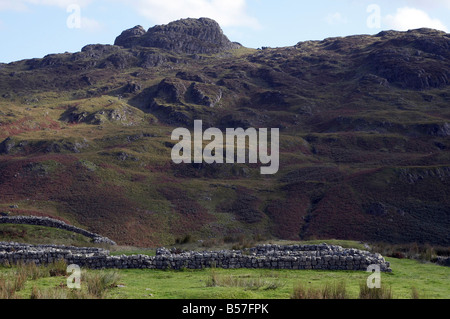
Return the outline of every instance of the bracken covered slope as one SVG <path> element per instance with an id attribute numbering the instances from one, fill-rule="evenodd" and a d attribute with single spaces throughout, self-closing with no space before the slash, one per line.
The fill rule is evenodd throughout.
<path id="1" fill-rule="evenodd" d="M 78 53 L 52 54 L 42 58 L 0 65 L 0 211 L 18 214 L 58 217 L 110 238 L 121 244 L 148 246 L 172 243 L 188 235 L 199 240 L 275 237 L 285 239 L 330 238 L 393 242 L 416 242 L 449 245 L 450 213 L 450 34 L 424 29 L 401 32 L 387 31 L 374 35 L 363 35 L 304 42 L 282 48 L 249 49 L 229 41 L 216 22 L 209 19 L 187 19 L 145 30 L 139 26 L 123 32 L 113 45 L 88 45 Z M 174 143 L 169 137 L 176 127 L 193 128 L 193 120 L 203 120 L 204 127 L 233 128 L 280 128 L 280 170 L 276 175 L 261 176 L 258 164 L 173 165 L 170 154 Z"/>

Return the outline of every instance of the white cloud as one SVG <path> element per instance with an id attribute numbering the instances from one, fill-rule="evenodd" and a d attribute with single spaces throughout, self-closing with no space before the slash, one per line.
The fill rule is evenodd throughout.
<path id="1" fill-rule="evenodd" d="M 14 10 L 15 11 L 22 11 L 26 9 L 26 5 L 21 1 L 5 0 L 0 0 L 0 11 Z"/>
<path id="2" fill-rule="evenodd" d="M 449 10 L 450 8 L 450 0 L 408 0 L 405 2 L 410 3 L 412 4 L 410 5 L 418 6 L 426 8 L 447 7 Z"/>
<path id="3" fill-rule="evenodd" d="M 77 4 L 83 7 L 87 5 L 93 1 L 91 0 L 0 0 L 0 11 L 12 10 L 17 11 L 23 11 L 29 8 L 29 5 L 36 5 L 57 6 L 62 8 L 66 8 L 72 4 Z"/>
<path id="4" fill-rule="evenodd" d="M 348 23 L 348 22 L 347 18 L 343 17 L 341 13 L 340 12 L 336 12 L 331 14 L 327 14 L 329 15 L 325 18 L 325 21 L 330 25 L 335 25 L 344 24 Z"/>
<path id="5" fill-rule="evenodd" d="M 92 19 L 85 17 L 81 17 L 81 29 L 87 31 L 91 32 L 95 32 L 100 31 L 103 27 L 101 23 L 94 19 Z"/>
<path id="6" fill-rule="evenodd" d="M 216 20 L 222 27 L 229 27 L 242 26 L 257 29 L 261 27 L 257 19 L 248 15 L 247 12 L 246 0 L 168 0 L 164 1 L 158 0 L 140 0 L 136 1 L 130 0 L 123 0 L 123 2 L 131 4 L 136 4 L 135 7 L 138 12 L 145 17 L 152 20 L 155 24 L 163 24 L 183 18 L 195 18 L 206 17 Z"/>
<path id="7" fill-rule="evenodd" d="M 86 6 L 93 1 L 91 0 L 0 0 L 0 11 L 25 11 L 29 9 L 30 5 L 50 6 L 54 6 L 59 7 L 63 9 L 68 9 L 72 5 L 77 5 L 81 8 Z M 80 18 L 81 19 L 79 28 L 86 31 L 92 32 L 101 30 L 102 26 L 98 21 L 90 18 L 84 17 L 82 14 Z M 74 12 L 72 11 L 67 11 L 67 14 Z"/>
<path id="8" fill-rule="evenodd" d="M 389 28 L 394 29 L 400 31 L 406 31 L 412 29 L 425 28 L 423 27 L 430 28 L 440 30 L 448 32 L 448 28 L 438 19 L 434 19 L 429 16 L 426 12 L 415 8 L 407 7 L 397 9 L 396 15 L 389 15 L 384 18 L 384 22 Z"/>
<path id="9" fill-rule="evenodd" d="M 117 0 L 136 9 L 140 14 L 158 24 L 168 23 L 181 18 L 194 18 L 207 17 L 215 20 L 224 27 L 239 26 L 244 26 L 259 29 L 260 25 L 257 19 L 247 14 L 247 0 Z M 76 4 L 83 8 L 94 1 L 92 0 L 0 0 L 0 11 L 12 10 L 17 11 L 24 11 L 28 9 L 33 5 L 56 6 L 65 9 L 70 5 Z M 94 26 L 92 21 L 85 21 L 87 25 Z"/>

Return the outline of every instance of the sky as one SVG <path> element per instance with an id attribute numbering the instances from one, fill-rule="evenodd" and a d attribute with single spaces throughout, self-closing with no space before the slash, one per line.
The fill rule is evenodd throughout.
<path id="1" fill-rule="evenodd" d="M 113 44 L 116 37 L 124 30 L 140 24 L 146 29 L 159 24 L 166 24 L 177 19 L 208 17 L 216 20 L 230 39 L 250 48 L 292 46 L 301 41 L 314 40 L 322 40 L 326 38 L 359 34 L 375 34 L 383 30 L 394 30 L 403 31 L 424 27 L 450 32 L 450 0 L 319 0 L 315 1 L 283 0 L 107 0 L 0 0 L 0 62 L 5 63 L 32 58 L 41 58 L 48 54 L 80 51 L 83 46 L 90 44 Z"/>

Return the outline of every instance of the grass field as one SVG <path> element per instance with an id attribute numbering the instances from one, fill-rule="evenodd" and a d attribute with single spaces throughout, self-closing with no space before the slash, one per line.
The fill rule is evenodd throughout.
<path id="1" fill-rule="evenodd" d="M 92 246 L 91 239 L 80 234 L 75 233 L 60 229 L 42 226 L 27 225 L 0 224 L 0 241 L 11 241 L 29 244 L 48 244 L 51 237 L 52 243 L 60 245 L 73 246 Z"/>
<path id="2" fill-rule="evenodd" d="M 82 269 L 81 291 L 67 289 L 66 264 L 46 267 L 0 267 L 0 298 L 13 298 L 28 299 L 33 298 L 56 299 L 76 298 L 129 299 L 290 299 L 296 287 L 300 285 L 307 290 L 316 290 L 335 285 L 345 285 L 346 299 L 359 299 L 360 285 L 366 283 L 369 274 L 365 272 L 343 271 L 291 270 L 237 269 L 213 269 L 176 271 L 148 270 L 92 270 Z M 391 289 L 393 299 L 409 299 L 413 298 L 428 299 L 450 299 L 450 268 L 410 259 L 385 258 L 391 263 L 392 273 L 381 273 L 382 287 Z M 87 238 L 73 233 L 46 227 L 22 225 L 0 225 L 0 241 L 11 240 L 36 244 L 47 243 L 83 246 L 93 245 Z M 298 244 L 319 244 L 325 242 L 332 245 L 337 245 L 347 248 L 365 249 L 364 243 L 356 241 L 330 240 L 316 240 L 299 242 L 274 240 L 250 244 L 277 244 L 281 245 Z M 138 248 L 130 246 L 110 246 L 111 255 L 129 255 L 138 254 L 155 255 L 155 248 Z M 223 243 L 217 247 L 207 248 L 196 242 L 191 242 L 175 246 L 184 250 L 212 250 L 231 249 L 235 246 L 243 246 L 251 243 Z M 17 289 L 13 294 L 2 295 L 8 282 Z M 375 245 L 374 250 L 383 248 Z"/>
<path id="3" fill-rule="evenodd" d="M 264 270 L 241 269 L 237 270 L 213 269 L 204 270 L 167 271 L 151 270 L 89 270 L 83 273 L 98 278 L 103 277 L 115 278 L 111 285 L 107 287 L 101 297 L 105 299 L 290 299 L 296 286 L 300 284 L 307 289 L 317 289 L 326 285 L 345 283 L 347 299 L 359 299 L 360 285 L 365 283 L 369 273 L 348 271 Z M 393 272 L 381 274 L 382 286 L 392 290 L 392 299 L 409 299 L 414 298 L 427 299 L 450 299 L 450 269 L 442 266 L 410 260 L 388 258 L 392 265 Z M 20 290 L 15 294 L 13 298 L 28 299 L 35 294 L 36 289 L 41 291 L 41 296 L 51 296 L 44 299 L 65 298 L 75 298 L 66 286 L 66 276 L 44 277 L 34 280 L 28 279 Z M 8 277 L 18 270 L 14 268 L 0 268 L 0 276 Z M 82 291 L 86 291 L 88 284 L 81 279 Z M 84 298 L 99 298 L 99 295 L 84 295 Z M 413 290 L 417 292 L 413 298 Z"/>

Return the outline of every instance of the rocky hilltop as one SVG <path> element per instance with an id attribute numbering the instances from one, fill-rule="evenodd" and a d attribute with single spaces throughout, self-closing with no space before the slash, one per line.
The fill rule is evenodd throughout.
<path id="1" fill-rule="evenodd" d="M 131 29 L 124 31 L 115 41 L 115 45 L 130 48 L 136 46 L 160 48 L 179 53 L 194 54 L 213 54 L 232 49 L 236 49 L 241 46 L 236 43 L 232 43 L 223 33 L 222 29 L 216 21 L 206 18 L 198 19 L 184 19 L 167 24 L 153 27 L 146 32 L 142 26 L 137 26 Z"/>
<path id="2" fill-rule="evenodd" d="M 0 66 L 0 210 L 13 214 L 62 217 L 73 225 L 107 237 L 121 245 L 155 246 L 200 239 L 206 244 L 214 242 L 243 242 L 254 239 L 280 238 L 285 239 L 331 238 L 398 243 L 413 242 L 449 245 L 450 213 L 450 34 L 423 28 L 406 32 L 385 31 L 374 35 L 360 35 L 301 42 L 291 47 L 252 49 L 230 42 L 217 23 L 209 19 L 186 19 L 146 30 L 139 26 L 123 32 L 113 45 L 86 45 L 80 52 L 48 55 L 41 59 L 24 60 Z M 259 164 L 176 165 L 171 161 L 172 131 L 179 127 L 192 128 L 194 120 L 202 120 L 204 127 L 231 128 L 280 128 L 280 171 L 274 176 L 261 177 Z"/>

